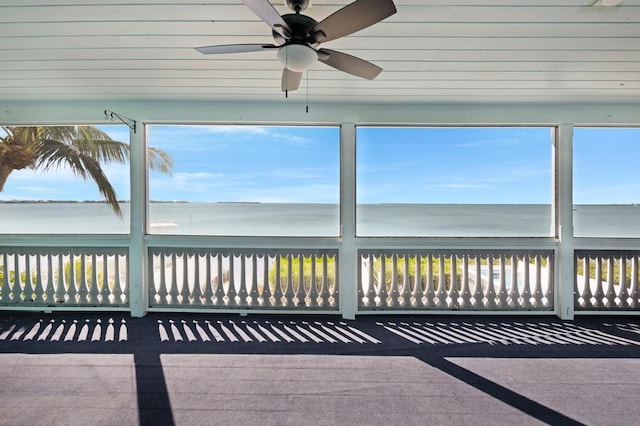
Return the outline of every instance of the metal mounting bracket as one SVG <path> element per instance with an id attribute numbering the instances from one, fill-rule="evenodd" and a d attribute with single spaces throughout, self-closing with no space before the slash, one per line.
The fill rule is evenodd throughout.
<path id="1" fill-rule="evenodd" d="M 109 120 L 114 121 L 116 119 L 124 124 L 126 124 L 135 134 L 136 132 L 136 127 L 137 123 L 136 120 L 134 120 L 130 118 L 120 114 L 107 110 L 104 111 L 105 117 L 107 119 L 111 119 Z"/>

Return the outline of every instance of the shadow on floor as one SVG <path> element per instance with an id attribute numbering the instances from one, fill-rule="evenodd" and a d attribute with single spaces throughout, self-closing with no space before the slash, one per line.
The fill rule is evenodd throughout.
<path id="1" fill-rule="evenodd" d="M 331 387 L 342 381 L 338 375 L 332 385 L 322 384 L 322 374 L 315 379 L 317 387 L 327 386 L 337 395 L 353 399 L 363 394 L 357 390 L 363 376 L 356 372 L 367 371 L 366 384 L 379 386 L 388 399 L 403 394 L 399 386 L 417 387 L 415 392 L 423 398 L 425 389 L 434 384 L 433 401 L 457 395 L 460 384 L 467 386 L 462 394 L 480 404 L 494 401 L 497 412 L 486 414 L 485 423 L 492 423 L 497 419 L 509 422 L 525 414 L 524 418 L 549 424 L 581 424 L 583 419 L 597 421 L 605 414 L 620 424 L 636 418 L 639 413 L 617 409 L 615 404 L 609 404 L 613 412 L 588 414 L 547 401 L 545 394 L 539 390 L 552 385 L 553 378 L 537 378 L 535 370 L 524 369 L 535 360 L 599 360 L 624 359 L 634 363 L 625 367 L 634 370 L 640 357 L 640 322 L 634 318 L 588 318 L 565 323 L 553 318 L 443 318 L 444 317 L 394 316 L 394 317 L 362 317 L 350 322 L 334 316 L 255 316 L 247 317 L 214 314 L 151 314 L 142 319 L 117 314 L 56 314 L 0 313 L 0 355 L 46 355 L 65 354 L 123 356 L 110 361 L 70 360 L 65 366 L 79 365 L 75 384 L 88 379 L 80 371 L 88 364 L 94 367 L 91 377 L 104 377 L 105 387 L 113 386 L 113 408 L 118 408 L 117 397 L 125 387 L 126 379 L 113 379 L 130 367 L 136 404 L 123 406 L 137 413 L 137 423 L 145 425 L 191 423 L 199 411 L 211 407 L 227 396 L 230 399 L 213 413 L 226 412 L 225 423 L 244 423 L 235 405 L 237 399 L 247 399 L 252 386 L 278 383 L 282 399 L 300 397 L 300 385 L 311 367 L 299 370 L 300 376 L 288 377 L 283 373 L 289 364 L 250 371 L 258 358 L 229 371 L 226 364 L 213 367 L 209 356 L 349 356 L 358 362 L 348 368 L 355 374 L 349 390 L 347 381 L 338 393 Z M 398 381 L 398 387 L 388 388 L 374 378 L 386 366 L 378 361 L 410 356 L 429 367 L 430 375 L 416 382 L 410 376 Z M 599 377 L 593 377 L 585 385 L 577 372 L 566 367 L 556 378 L 585 386 L 582 404 L 590 404 L 590 392 L 598 392 Z M 281 399 L 274 401 L 267 390 L 259 398 L 250 400 L 257 410 L 255 420 L 269 425 L 270 406 L 279 406 Z M 24 381 L 22 388 L 0 391 L 0 397 L 24 391 L 27 399 L 41 396 L 43 383 Z M 411 396 L 397 400 L 398 407 L 404 403 L 410 404 L 404 413 L 396 413 L 407 425 L 419 419 L 423 413 L 411 406 Z M 389 413 L 377 413 L 378 417 L 356 415 L 359 411 L 346 407 L 347 417 L 334 420 L 358 424 L 371 419 L 383 421 Z M 200 407 L 184 395 L 204 395 L 220 383 L 228 384 L 212 398 L 209 406 Z M 170 374 L 194 375 L 191 383 L 167 380 L 166 356 L 180 355 Z M 287 417 L 279 407 L 272 423 L 295 423 L 296 417 Z M 432 412 L 442 414 L 442 424 L 453 418 L 446 416 L 446 405 L 434 405 Z M 617 390 L 637 392 L 640 388 L 622 379 Z M 483 420 L 481 409 L 468 408 L 469 420 Z M 3 369 L 3 383 L 20 381 L 20 378 Z M 520 361 L 511 365 L 511 371 L 501 368 L 500 359 Z M 13 361 L 18 369 L 30 360 L 24 357 Z M 104 376 L 94 375 L 97 368 L 112 368 Z M 97 403 L 95 410 L 108 410 L 109 404 Z M 483 362 L 466 367 L 461 359 Z M 131 419 L 126 410 L 121 419 L 125 425 Z M 616 377 L 602 377 L 602 382 L 616 382 Z M 197 390 L 201 383 L 208 382 L 208 388 Z M 264 378 L 256 379 L 268 369 L 272 370 Z M 554 364 L 544 364 L 546 370 L 553 370 Z M 16 402 L 14 409 L 19 412 L 22 402 Z M 393 374 L 404 375 L 402 366 Z M 381 395 L 375 394 L 368 399 L 372 402 Z"/>

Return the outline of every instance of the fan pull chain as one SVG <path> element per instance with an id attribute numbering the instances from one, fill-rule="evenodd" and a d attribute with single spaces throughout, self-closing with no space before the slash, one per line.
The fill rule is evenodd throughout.
<path id="1" fill-rule="evenodd" d="M 309 109 L 309 71 L 307 71 L 306 74 L 306 112 L 308 115 Z"/>
<path id="2" fill-rule="evenodd" d="M 285 69 L 288 65 L 288 50 L 285 50 Z M 286 72 L 286 68 L 285 71 L 285 86 L 288 87 L 288 75 L 290 75 Z M 288 97 L 288 89 L 286 89 L 285 92 L 285 99 L 289 98 Z"/>

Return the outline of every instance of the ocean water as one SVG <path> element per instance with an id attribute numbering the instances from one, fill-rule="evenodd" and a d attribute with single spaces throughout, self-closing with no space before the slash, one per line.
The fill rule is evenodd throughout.
<path id="1" fill-rule="evenodd" d="M 542 237 L 551 236 L 551 205 L 462 205 L 373 204 L 357 206 L 357 233 L 361 236 L 425 236 L 446 237 L 521 236 Z M 149 207 L 150 232 L 154 234 L 248 236 L 309 236 L 334 237 L 340 234 L 338 205 L 331 204 L 208 203 L 151 203 Z M 86 203 L 0 203 L 0 234 L 72 234 L 76 233 L 125 234 L 129 233 L 129 203 L 122 204 L 123 218 L 117 217 L 105 203 Z M 574 231 L 577 236 L 640 237 L 640 205 L 581 205 L 574 207 Z"/>

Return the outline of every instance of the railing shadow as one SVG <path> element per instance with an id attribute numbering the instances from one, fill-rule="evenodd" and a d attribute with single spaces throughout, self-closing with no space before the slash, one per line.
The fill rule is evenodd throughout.
<path id="1" fill-rule="evenodd" d="M 139 423 L 143 425 L 175 425 L 169 390 L 161 358 L 163 354 L 321 354 L 413 357 L 482 392 L 540 421 L 551 424 L 581 424 L 570 417 L 450 361 L 450 357 L 479 358 L 640 358 L 640 323 L 636 320 L 587 319 L 569 322 L 552 319 L 492 318 L 374 317 L 364 317 L 354 321 L 345 321 L 337 317 L 315 316 L 276 316 L 242 317 L 229 315 L 151 314 L 144 318 L 130 318 L 123 314 L 58 314 L 0 313 L 0 353 L 54 354 L 63 353 L 96 354 L 128 354 L 133 356 Z"/>

